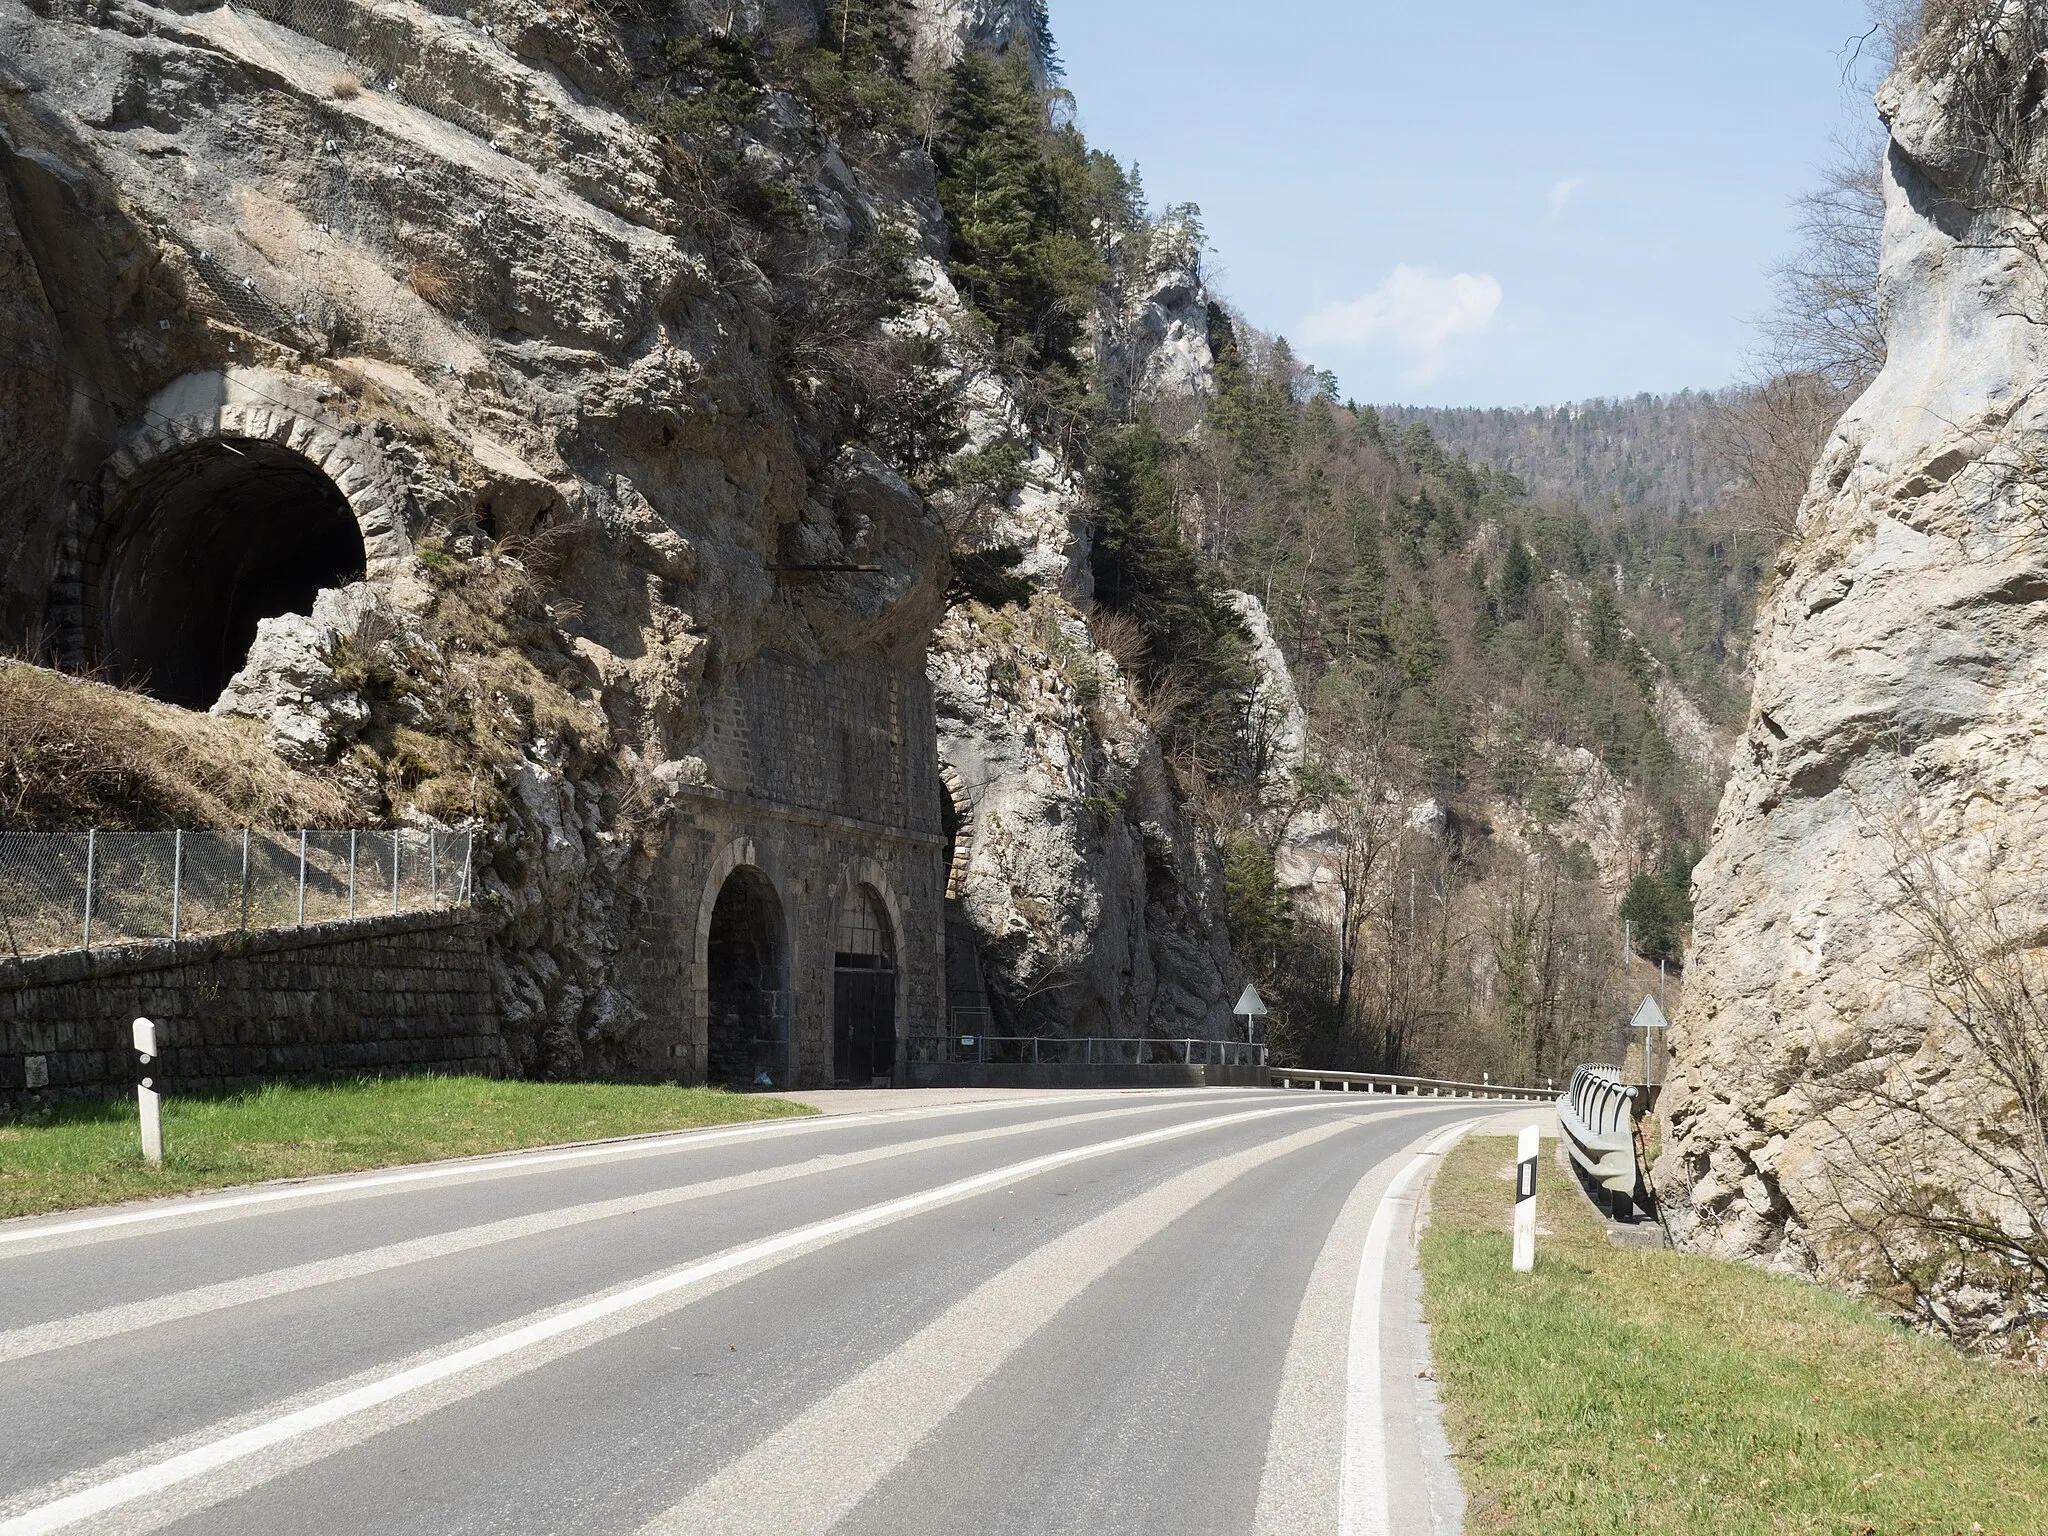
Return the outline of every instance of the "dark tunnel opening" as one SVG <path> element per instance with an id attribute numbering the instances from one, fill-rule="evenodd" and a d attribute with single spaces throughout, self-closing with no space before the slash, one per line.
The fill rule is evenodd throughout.
<path id="1" fill-rule="evenodd" d="M 318 591 L 362 578 L 366 562 L 363 540 L 350 506 L 334 483 L 305 459 L 272 443 L 241 440 L 203 444 L 169 456 L 144 477 L 122 489 L 106 512 L 107 537 L 89 581 L 88 622 L 102 675 L 173 704 L 200 710 L 211 705 L 246 659 L 261 619 L 309 611 Z"/>

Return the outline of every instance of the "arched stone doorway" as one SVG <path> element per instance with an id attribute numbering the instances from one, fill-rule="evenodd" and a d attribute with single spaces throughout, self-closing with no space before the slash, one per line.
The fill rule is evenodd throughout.
<path id="1" fill-rule="evenodd" d="M 896 1055 L 897 947 L 888 908 L 872 886 L 858 883 L 848 891 L 837 916 L 834 946 L 834 1080 L 856 1086 L 869 1086 L 892 1078 Z"/>
<path id="2" fill-rule="evenodd" d="M 281 444 L 261 440 L 217 438 L 170 451 L 115 487 L 85 554 L 82 598 L 87 660 L 112 681 L 138 686 L 163 701 L 195 709 L 210 706 L 246 659 L 260 619 L 309 610 L 318 591 L 363 578 L 366 566 L 365 541 L 354 510 L 340 488 L 312 463 Z"/>
<path id="3" fill-rule="evenodd" d="M 790 1086 L 786 940 L 782 906 L 773 885 L 759 868 L 744 865 L 733 869 L 721 886 L 711 916 L 706 950 L 707 1020 L 707 1080 L 712 1083 L 781 1087 Z"/>

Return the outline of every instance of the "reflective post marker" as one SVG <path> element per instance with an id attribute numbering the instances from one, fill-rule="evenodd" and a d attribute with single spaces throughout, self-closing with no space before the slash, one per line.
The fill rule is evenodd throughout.
<path id="1" fill-rule="evenodd" d="M 1531 1124 L 1519 1132 L 1517 1155 L 1517 1194 L 1514 1216 L 1512 1268 L 1518 1272 L 1533 1271 L 1536 1228 L 1536 1187 L 1540 1140 L 1539 1128 Z"/>
<path id="2" fill-rule="evenodd" d="M 160 1167 L 163 1162 L 163 1150 L 159 1095 L 154 1081 L 158 1049 L 154 1023 L 146 1018 L 136 1018 L 133 1023 L 133 1044 L 139 1058 L 137 1091 L 141 1144 L 144 1157 L 149 1164 Z"/>

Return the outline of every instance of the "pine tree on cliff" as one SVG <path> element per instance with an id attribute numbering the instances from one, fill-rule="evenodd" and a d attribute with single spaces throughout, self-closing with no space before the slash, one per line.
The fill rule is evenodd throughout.
<path id="1" fill-rule="evenodd" d="M 931 144 L 950 236 L 950 272 L 961 293 L 990 323 L 999 341 L 1021 344 L 1023 366 L 1079 374 L 1076 352 L 1085 320 L 1106 273 L 1101 257 L 1088 236 L 1095 188 L 1085 144 L 1071 127 L 1054 128 L 1021 50 L 999 58 L 970 53 L 949 70 L 942 120 Z"/>

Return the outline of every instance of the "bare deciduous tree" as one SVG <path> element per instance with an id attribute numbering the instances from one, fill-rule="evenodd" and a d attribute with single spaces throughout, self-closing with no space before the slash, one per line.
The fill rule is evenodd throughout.
<path id="1" fill-rule="evenodd" d="M 2048 948 L 2044 948 L 2044 890 L 2035 882 L 2006 883 L 1966 864 L 1920 829 L 1896 818 L 1881 829 L 1888 855 L 1889 903 L 1916 942 L 1917 993 L 1931 1027 L 1917 1052 L 1830 1110 L 1832 1198 L 1822 1229 L 1825 1240 L 1875 1291 L 1918 1322 L 1951 1335 L 2011 1343 L 2048 1324 Z"/>

